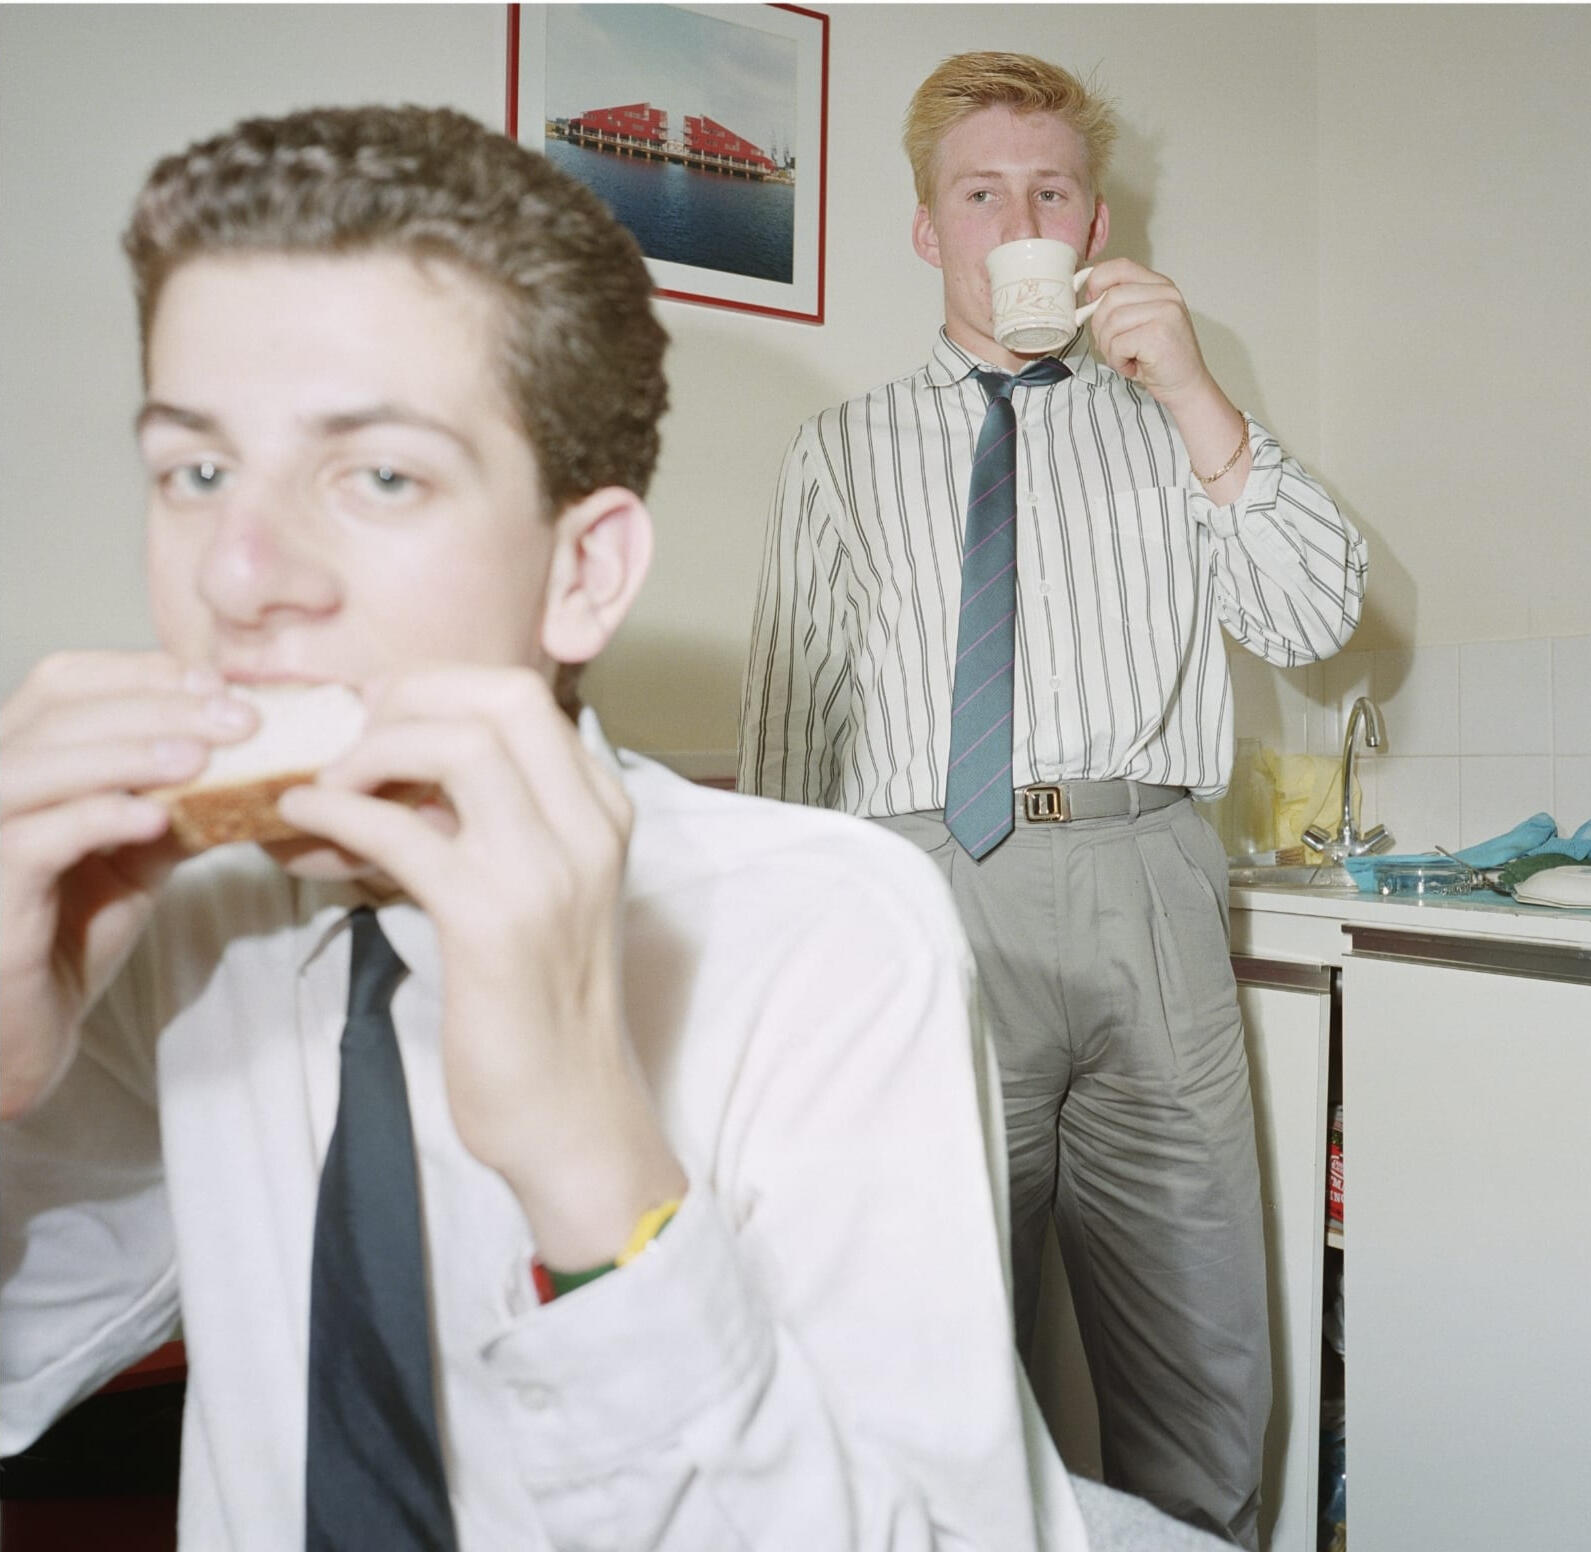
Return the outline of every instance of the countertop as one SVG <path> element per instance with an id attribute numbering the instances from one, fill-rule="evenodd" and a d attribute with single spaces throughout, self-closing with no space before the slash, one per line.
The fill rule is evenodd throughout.
<path id="1" fill-rule="evenodd" d="M 1232 915 L 1232 946 L 1234 953 L 1269 953 L 1335 962 L 1345 947 L 1344 928 L 1377 927 L 1396 931 L 1488 939 L 1499 942 L 1534 943 L 1591 951 L 1591 910 L 1529 905 L 1487 890 L 1473 895 L 1422 900 L 1366 894 L 1351 888 L 1306 888 L 1298 885 L 1232 886 L 1229 896 Z"/>

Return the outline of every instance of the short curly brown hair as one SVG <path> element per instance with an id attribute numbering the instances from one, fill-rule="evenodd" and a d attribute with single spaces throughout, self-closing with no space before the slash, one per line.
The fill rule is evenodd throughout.
<path id="1" fill-rule="evenodd" d="M 146 356 L 152 320 L 166 280 L 191 259 L 231 252 L 331 255 L 394 251 L 454 264 L 486 284 L 504 303 L 501 370 L 538 463 L 549 517 L 599 488 L 614 484 L 644 495 L 658 456 L 658 422 L 668 404 L 662 357 L 668 339 L 651 306 L 652 283 L 636 242 L 593 193 L 525 147 L 453 110 L 374 106 L 296 112 L 282 117 L 252 119 L 157 163 L 138 197 L 123 243 L 134 270 L 141 336 Z"/>
<path id="2" fill-rule="evenodd" d="M 947 58 L 918 86 L 907 109 L 902 143 L 911 164 L 919 204 L 932 206 L 936 155 L 943 138 L 958 122 L 985 107 L 1003 106 L 1019 113 L 1054 113 L 1083 139 L 1094 194 L 1104 177 L 1117 134 L 1117 121 L 1110 103 L 1089 83 L 1084 83 L 1060 67 L 1031 55 L 990 51 L 966 53 Z"/>

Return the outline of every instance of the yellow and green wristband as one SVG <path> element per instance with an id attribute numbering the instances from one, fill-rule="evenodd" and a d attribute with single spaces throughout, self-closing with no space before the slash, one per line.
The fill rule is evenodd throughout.
<path id="1" fill-rule="evenodd" d="M 548 1268 L 539 1259 L 532 1262 L 533 1277 L 539 1299 L 544 1304 L 573 1291 L 633 1261 L 653 1243 L 681 1206 L 681 1199 L 674 1198 L 648 1209 L 638 1219 L 624 1247 L 612 1261 L 591 1268 L 574 1271 L 561 1271 Z"/>

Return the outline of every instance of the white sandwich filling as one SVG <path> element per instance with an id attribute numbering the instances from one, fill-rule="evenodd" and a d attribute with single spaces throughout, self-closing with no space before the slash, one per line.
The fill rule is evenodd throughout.
<path id="1" fill-rule="evenodd" d="M 228 686 L 228 693 L 253 705 L 262 719 L 256 732 L 241 743 L 215 746 L 205 770 L 192 786 L 226 785 L 281 773 L 318 770 L 343 754 L 355 741 L 365 725 L 365 705 L 357 693 L 343 684 L 320 685 Z"/>

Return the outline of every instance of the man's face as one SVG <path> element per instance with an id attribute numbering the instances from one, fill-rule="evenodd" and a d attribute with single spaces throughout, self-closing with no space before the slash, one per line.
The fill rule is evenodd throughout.
<path id="1" fill-rule="evenodd" d="M 1025 360 L 1003 349 L 992 337 L 990 285 L 984 258 L 993 247 L 1026 237 L 1063 239 L 1086 261 L 1103 249 L 1108 232 L 1108 209 L 1092 195 L 1083 137 L 1053 113 L 1020 113 L 1003 106 L 983 108 L 959 122 L 946 134 L 938 147 L 932 206 L 918 206 L 913 229 L 914 247 L 924 259 L 942 270 L 946 329 L 952 341 L 992 364 L 1014 370 Z"/>
<path id="2" fill-rule="evenodd" d="M 148 386 L 138 434 L 149 477 L 147 563 L 154 621 L 162 644 L 178 657 L 244 681 L 337 680 L 358 686 L 375 674 L 437 660 L 550 668 L 540 634 L 555 534 L 541 506 L 535 457 L 495 370 L 501 305 L 476 281 L 445 263 L 421 265 L 399 254 L 317 258 L 255 254 L 192 261 L 170 278 L 157 305 L 148 351 Z"/>

